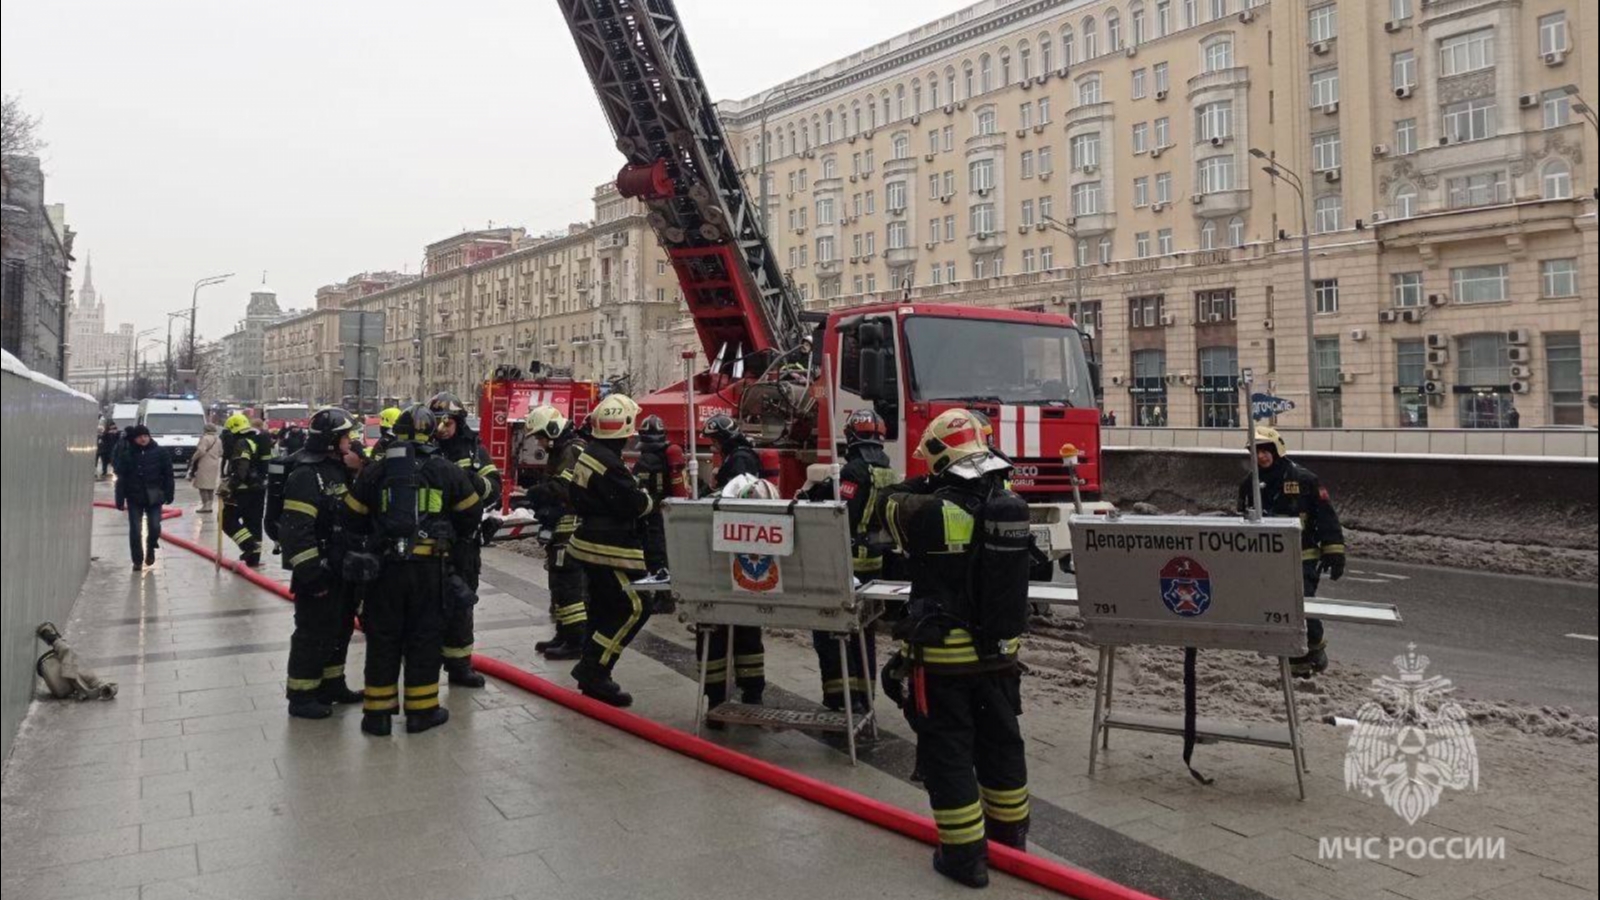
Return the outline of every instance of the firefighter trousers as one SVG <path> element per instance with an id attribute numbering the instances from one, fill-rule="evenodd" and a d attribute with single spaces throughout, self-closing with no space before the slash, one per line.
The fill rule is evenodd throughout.
<path id="1" fill-rule="evenodd" d="M 1319 562 L 1315 560 L 1307 560 L 1302 563 L 1304 595 L 1309 598 L 1315 596 L 1320 582 Z M 1320 619 L 1307 617 L 1306 622 L 1308 649 L 1314 651 L 1325 647 L 1324 628 L 1323 623 Z"/>
<path id="2" fill-rule="evenodd" d="M 343 682 L 348 648 L 354 627 L 358 602 L 353 591 L 336 582 L 317 595 L 307 590 L 294 593 L 294 631 L 291 637 L 287 671 L 287 690 L 290 699 L 314 696 L 324 682 Z"/>
<path id="3" fill-rule="evenodd" d="M 589 630 L 588 640 L 584 642 L 581 670 L 587 673 L 610 675 L 618 659 L 650 617 L 651 608 L 631 586 L 633 572 L 586 562 L 583 566 L 588 589 L 587 613 Z"/>
<path id="4" fill-rule="evenodd" d="M 556 626 L 557 636 L 564 644 L 575 645 L 582 643 L 588 627 L 587 598 L 587 580 L 584 565 L 570 557 L 564 544 L 553 544 L 547 548 L 546 566 L 550 596 L 550 616 Z"/>
<path id="5" fill-rule="evenodd" d="M 944 856 L 957 863 L 987 856 L 986 838 L 1019 848 L 1024 846 L 1029 820 L 1029 809 L 1024 742 L 1020 732 L 1020 674 L 1016 669 L 968 674 L 944 674 L 922 667 L 913 669 L 910 695 L 905 705 L 906 719 L 917 735 L 917 763 L 927 789 Z"/>
<path id="6" fill-rule="evenodd" d="M 743 702 L 760 704 L 766 683 L 764 675 L 764 646 L 761 629 L 749 626 L 741 626 L 733 629 L 733 653 L 731 662 L 734 667 L 735 685 L 739 688 Z M 729 662 L 729 626 L 716 626 L 698 631 L 696 643 L 696 659 L 701 658 L 706 640 L 710 643 L 705 693 L 712 708 L 727 699 L 726 675 Z"/>
<path id="7" fill-rule="evenodd" d="M 400 678 L 403 661 L 405 678 L 403 706 L 406 712 L 427 712 L 437 707 L 441 664 L 442 611 L 446 572 L 443 562 L 434 559 L 415 559 L 407 561 L 386 560 L 377 579 L 367 586 L 362 611 L 362 622 L 367 644 L 364 711 L 394 713 L 402 709 Z"/>
<path id="8" fill-rule="evenodd" d="M 648 571 L 652 573 L 657 572 L 668 567 L 663 513 L 657 508 L 641 519 L 640 525 L 643 550 Z M 656 500 L 657 505 L 662 501 Z"/>
<path id="9" fill-rule="evenodd" d="M 847 689 L 852 703 L 858 705 L 864 704 L 870 695 L 874 674 L 877 670 L 875 638 L 877 629 L 870 624 L 864 633 L 867 653 L 867 670 L 863 673 L 860 647 L 856 635 L 846 636 L 844 659 L 840 657 L 839 634 L 819 631 L 812 632 L 812 642 L 817 656 L 822 683 L 824 705 L 831 709 L 842 710 Z"/>
<path id="10" fill-rule="evenodd" d="M 257 490 L 232 493 L 228 498 L 223 508 L 222 525 L 224 531 L 238 547 L 241 554 L 259 554 L 261 549 L 261 537 L 263 533 L 263 519 L 265 507 L 265 492 Z"/>
<path id="11" fill-rule="evenodd" d="M 470 668 L 475 643 L 474 628 L 474 605 L 455 603 L 450 605 L 443 611 L 443 631 L 442 652 L 443 664 L 448 669 Z M 458 542 L 453 549 L 452 565 L 455 571 L 476 594 L 478 588 L 481 569 L 481 547 L 476 540 Z"/>

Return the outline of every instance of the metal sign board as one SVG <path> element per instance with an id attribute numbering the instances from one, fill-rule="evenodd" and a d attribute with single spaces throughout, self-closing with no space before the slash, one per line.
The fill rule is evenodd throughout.
<path id="1" fill-rule="evenodd" d="M 1161 645 L 1251 651 L 1276 656 L 1296 656 L 1305 652 L 1304 605 L 1299 522 L 1291 518 L 1271 518 L 1256 522 L 1229 517 L 1073 515 L 1070 519 L 1080 610 L 1095 643 Z"/>
<path id="2" fill-rule="evenodd" d="M 738 554 L 754 554 L 783 557 L 792 555 L 794 550 L 794 519 L 787 515 L 772 515 L 733 510 L 722 510 L 713 512 L 713 550 Z"/>
<path id="3" fill-rule="evenodd" d="M 1292 400 L 1277 397 L 1263 393 L 1251 393 L 1250 398 L 1251 418 L 1258 421 L 1296 409 L 1296 405 Z"/>
<path id="4" fill-rule="evenodd" d="M 725 499 L 669 500 L 663 505 L 668 557 L 672 562 L 672 588 L 679 597 L 680 619 L 692 623 L 808 629 L 839 632 L 856 630 L 867 608 L 881 602 L 855 596 L 847 512 L 843 503 Z M 769 531 L 765 536 L 735 528 L 734 540 L 724 539 L 724 525 L 753 526 L 764 521 L 771 527 L 780 522 L 788 532 L 779 540 Z M 787 547 L 786 555 L 774 551 Z"/>

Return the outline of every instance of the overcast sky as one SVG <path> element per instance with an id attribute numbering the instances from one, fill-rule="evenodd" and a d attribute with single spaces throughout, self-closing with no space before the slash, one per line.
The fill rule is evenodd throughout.
<path id="1" fill-rule="evenodd" d="M 229 284 L 202 292 L 200 334 L 212 338 L 231 329 L 264 270 L 283 307 L 309 307 L 317 287 L 369 269 L 417 270 L 423 244 L 486 223 L 526 225 L 533 233 L 589 218 L 592 187 L 613 177 L 621 162 L 555 0 L 482 0 L 469 4 L 407 0 L 289 0 L 250 4 L 207 0 L 53 0 L 0 4 L 0 83 L 43 121 L 48 201 L 66 203 L 67 222 L 78 232 L 76 285 L 85 259 L 93 254 L 96 287 L 109 302 L 108 319 L 165 328 L 164 313 L 188 307 L 193 281 L 208 274 L 237 273 Z M 963 0 L 677 0 L 713 98 L 743 97 L 967 5 Z"/>

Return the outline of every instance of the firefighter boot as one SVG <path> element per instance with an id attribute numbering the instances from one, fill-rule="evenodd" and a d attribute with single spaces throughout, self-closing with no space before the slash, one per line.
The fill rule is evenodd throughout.
<path id="1" fill-rule="evenodd" d="M 486 678 L 472 667 L 470 660 L 463 659 L 449 662 L 445 664 L 445 669 L 448 676 L 448 682 L 454 686 L 469 688 L 481 688 L 485 686 Z"/>
<path id="2" fill-rule="evenodd" d="M 287 712 L 291 717 L 307 719 L 321 719 L 328 718 L 332 713 L 332 709 L 329 703 L 321 699 L 319 695 L 311 692 L 297 691 L 290 693 Z M 356 699 L 361 699 L 359 694 Z"/>
<path id="3" fill-rule="evenodd" d="M 442 707 L 435 707 L 431 709 L 408 713 L 406 717 L 406 733 L 411 734 L 417 734 L 445 724 L 449 718 L 448 710 Z"/>
<path id="4" fill-rule="evenodd" d="M 556 634 L 547 640 L 537 641 L 534 645 L 535 651 L 544 654 L 551 648 L 563 643 L 564 639 L 562 631 L 558 628 Z"/>
<path id="5" fill-rule="evenodd" d="M 1325 641 L 1320 641 L 1309 647 L 1307 654 L 1290 659 L 1290 666 L 1292 675 L 1298 678 L 1309 679 L 1325 671 L 1329 664 Z"/>
<path id="6" fill-rule="evenodd" d="M 1019 822 L 1007 823 L 998 822 L 990 819 L 985 822 L 986 839 L 1019 850 L 1026 850 L 1027 835 L 1029 830 L 1029 822 L 1025 820 Z"/>
<path id="7" fill-rule="evenodd" d="M 602 667 L 587 660 L 583 660 L 571 672 L 583 695 L 615 707 L 623 708 L 631 705 L 633 698 L 625 692 L 619 686 Z"/>
<path id="8" fill-rule="evenodd" d="M 343 676 L 331 678 L 326 678 L 317 690 L 316 699 L 325 705 L 350 704 L 361 703 L 364 698 L 363 693 L 349 688 Z"/>
<path id="9" fill-rule="evenodd" d="M 989 883 L 987 856 L 981 853 L 963 858 L 957 858 L 947 855 L 943 847 L 935 851 L 933 858 L 933 868 L 940 874 L 970 888 L 986 888 Z"/>
<path id="10" fill-rule="evenodd" d="M 360 727 L 361 731 L 371 736 L 388 737 L 392 732 L 392 713 L 388 711 L 375 712 L 369 711 L 363 714 Z"/>

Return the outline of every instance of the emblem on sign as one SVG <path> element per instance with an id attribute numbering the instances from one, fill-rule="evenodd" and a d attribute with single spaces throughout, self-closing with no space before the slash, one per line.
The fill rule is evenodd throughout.
<path id="1" fill-rule="evenodd" d="M 782 593 L 782 578 L 779 558 L 775 556 L 747 554 L 734 554 L 730 556 L 733 590 L 740 592 L 764 594 Z"/>
<path id="2" fill-rule="evenodd" d="M 1208 610 L 1212 599 L 1210 575 L 1207 569 L 1197 561 L 1189 557 L 1180 556 L 1169 560 L 1160 570 L 1161 597 L 1167 608 L 1178 616 L 1190 618 L 1202 615 Z"/>

